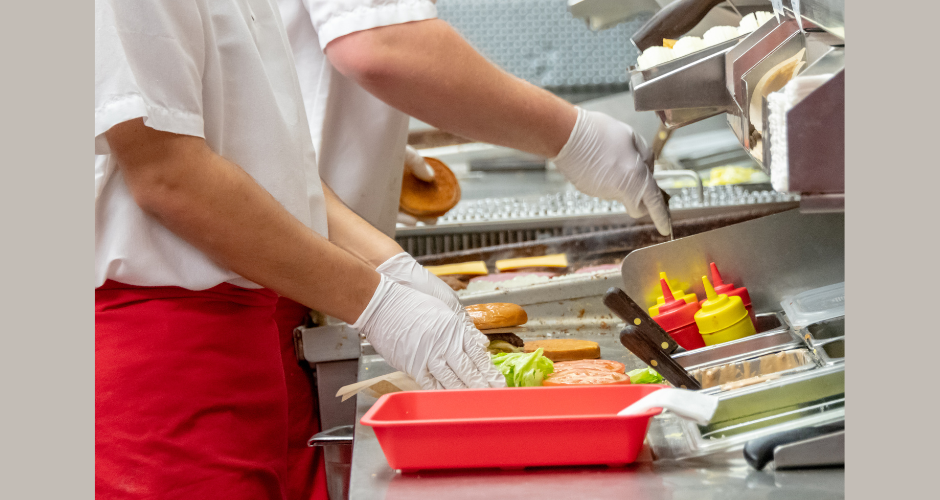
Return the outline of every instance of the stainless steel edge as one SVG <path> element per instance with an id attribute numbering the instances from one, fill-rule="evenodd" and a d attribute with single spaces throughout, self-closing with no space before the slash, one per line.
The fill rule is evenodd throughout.
<path id="1" fill-rule="evenodd" d="M 777 447 L 774 451 L 774 466 L 776 470 L 792 468 L 817 467 L 826 466 L 845 465 L 845 430 Z"/>
<path id="2" fill-rule="evenodd" d="M 798 209 L 771 215 L 640 249 L 628 254 L 622 265 L 624 291 L 642 306 L 652 306 L 658 294 L 659 272 L 666 272 L 670 280 L 677 280 L 680 287 L 704 296 L 702 276 L 709 276 L 709 262 L 716 262 L 725 282 L 747 287 L 756 313 L 778 311 L 783 297 L 803 291 L 844 281 L 844 214 L 800 214 Z"/>
<path id="3" fill-rule="evenodd" d="M 608 467 L 604 466 L 539 468 L 520 470 L 461 470 L 402 474 L 390 468 L 373 429 L 357 422 L 377 400 L 361 392 L 356 398 L 357 421 L 353 449 L 349 498 L 353 500 L 398 499 L 418 500 L 448 498 L 525 498 L 532 497 L 614 499 L 623 498 L 626 491 L 635 498 L 694 498 L 698 500 L 726 500 L 731 493 L 747 491 L 747 498 L 758 500 L 802 500 L 806 498 L 844 498 L 844 469 L 816 471 L 755 471 L 748 466 L 739 449 L 711 453 L 707 456 L 683 461 L 663 460 L 654 461 L 648 450 L 643 451 L 635 464 L 625 467 Z M 364 356 L 360 362 L 359 376 L 362 380 L 394 371 L 379 356 Z"/>
<path id="4" fill-rule="evenodd" d="M 635 108 L 638 111 L 687 108 L 723 108 L 731 105 L 732 99 L 724 85 L 725 55 L 730 46 L 706 57 L 698 58 L 675 70 L 637 84 L 635 79 L 631 79 Z"/>
<path id="5" fill-rule="evenodd" d="M 323 362 L 356 359 L 360 356 L 360 337 L 358 331 L 345 324 L 313 327 L 309 328 L 298 327 L 303 347 L 303 354 L 306 361 L 312 364 Z"/>
<path id="6" fill-rule="evenodd" d="M 652 222 L 648 215 L 636 220 L 623 212 L 616 213 L 534 217 L 509 220 L 468 221 L 458 223 L 416 227 L 400 228 L 396 230 L 396 238 L 415 236 L 459 234 L 477 231 L 494 231 L 536 229 L 556 227 L 588 227 L 621 225 L 625 226 L 642 224 Z M 796 208 L 800 203 L 796 201 L 689 208 L 672 210 L 673 222 L 676 222 L 715 215 L 727 215 L 743 212 L 757 208 L 771 210 L 777 209 Z"/>

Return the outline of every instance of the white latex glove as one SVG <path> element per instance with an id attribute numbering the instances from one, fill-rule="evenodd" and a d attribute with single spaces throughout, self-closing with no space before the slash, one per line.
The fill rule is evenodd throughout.
<path id="1" fill-rule="evenodd" d="M 434 176 L 434 171 L 427 163 L 424 158 L 414 148 L 406 145 L 405 162 L 405 168 L 414 174 L 417 178 L 426 182 L 433 180 Z M 402 212 L 398 212 L 397 222 L 409 226 L 416 226 L 419 221 L 429 225 L 437 224 L 438 217 L 427 217 L 429 218 L 416 217 Z"/>
<path id="2" fill-rule="evenodd" d="M 642 137 L 635 134 L 630 126 L 602 113 L 590 112 L 578 107 L 578 117 L 568 141 L 557 156 L 551 160 L 569 181 L 582 192 L 600 198 L 619 201 L 623 203 L 629 216 L 639 218 L 649 213 L 658 231 L 665 236 L 669 236 L 669 212 L 658 186 L 652 175 L 652 154 Z"/>
<path id="3" fill-rule="evenodd" d="M 456 312 L 461 313 L 465 312 L 455 292 L 439 278 L 420 265 L 408 252 L 403 252 L 392 257 L 377 267 L 376 271 L 384 275 L 392 281 L 441 300 Z"/>
<path id="4" fill-rule="evenodd" d="M 433 180 L 434 176 L 434 171 L 427 163 L 424 158 L 414 148 L 406 145 L 405 163 L 405 167 L 411 171 L 417 178 L 426 182 Z"/>
<path id="5" fill-rule="evenodd" d="M 398 212 L 397 222 L 412 227 L 416 226 L 419 221 L 427 225 L 434 225 L 438 222 L 438 217 L 416 217 L 406 213 L 402 212 Z"/>
<path id="6" fill-rule="evenodd" d="M 505 379 L 492 362 L 487 349 L 488 339 L 463 317 L 455 312 L 441 300 L 391 281 L 381 274 L 381 280 L 369 304 L 352 327 L 363 333 L 367 339 L 392 367 L 408 374 L 424 389 L 444 389 L 506 387 Z"/>

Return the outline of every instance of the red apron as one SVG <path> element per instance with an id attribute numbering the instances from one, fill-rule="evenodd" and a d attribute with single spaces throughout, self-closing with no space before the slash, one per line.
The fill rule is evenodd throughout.
<path id="1" fill-rule="evenodd" d="M 176 499 L 217 498 L 229 500 L 282 500 L 285 496 L 288 409 L 284 370 L 274 316 L 277 295 L 267 290 L 249 290 L 225 284 L 201 292 L 174 287 L 136 287 L 109 282 L 96 290 L 95 441 L 97 499 Z"/>
<path id="2" fill-rule="evenodd" d="M 292 331 L 304 322 L 309 308 L 281 296 L 277 304 L 276 319 L 280 335 L 281 350 L 288 395 L 288 445 L 287 496 L 288 500 L 328 500 L 326 482 L 324 457 L 320 448 L 308 447 L 307 443 L 310 437 L 321 430 L 319 425 L 316 386 L 310 373 L 301 368 L 296 357 Z"/>

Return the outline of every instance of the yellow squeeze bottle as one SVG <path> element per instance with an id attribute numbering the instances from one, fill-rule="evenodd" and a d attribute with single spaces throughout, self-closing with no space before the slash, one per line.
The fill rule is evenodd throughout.
<path id="1" fill-rule="evenodd" d="M 757 333 L 750 318 L 741 298 L 737 296 L 717 295 L 709 279 L 703 276 L 707 299 L 703 302 L 700 310 L 695 314 L 694 318 L 706 346 L 714 345 L 743 338 Z"/>

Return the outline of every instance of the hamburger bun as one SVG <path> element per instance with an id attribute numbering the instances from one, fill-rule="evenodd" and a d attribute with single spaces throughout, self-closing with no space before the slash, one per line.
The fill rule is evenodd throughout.
<path id="1" fill-rule="evenodd" d="M 598 343 L 586 340 L 572 339 L 547 339 L 545 340 L 530 341 L 524 343 L 524 351 L 529 354 L 540 348 L 543 349 L 543 355 L 552 361 L 573 361 L 585 359 L 596 359 L 600 358 L 600 348 Z"/>
<path id="2" fill-rule="evenodd" d="M 438 217 L 443 215 L 459 202 L 461 194 L 459 185 L 453 172 L 442 162 L 434 158 L 425 158 L 426 163 L 434 170 L 434 178 L 429 183 L 418 179 L 407 167 L 404 171 L 400 201 L 400 210 L 415 217 Z"/>
<path id="3" fill-rule="evenodd" d="M 515 304 L 507 303 L 491 303 L 487 304 L 480 304 L 468 306 L 465 308 L 473 321 L 475 326 L 480 330 L 515 327 L 526 323 L 528 319 L 525 310 L 521 307 Z"/>

